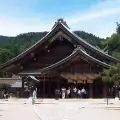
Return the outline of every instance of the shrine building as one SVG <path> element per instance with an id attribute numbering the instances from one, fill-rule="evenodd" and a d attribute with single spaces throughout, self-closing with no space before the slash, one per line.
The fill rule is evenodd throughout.
<path id="1" fill-rule="evenodd" d="M 39 81 L 36 81 L 34 85 L 37 87 L 40 95 L 44 95 L 44 97 L 49 98 L 55 97 L 54 96 L 54 92 L 57 87 L 61 88 L 62 87 L 71 87 L 75 86 L 81 90 L 83 86 L 88 92 L 88 97 L 92 98 L 95 97 L 105 97 L 106 93 L 106 90 L 104 82 L 102 81 L 101 74 L 103 70 L 103 69 L 108 68 L 119 62 L 119 60 L 98 49 L 87 42 L 81 38 L 71 31 L 66 22 L 62 19 L 58 19 L 54 26 L 52 27 L 51 31 L 36 43 L 29 48 L 25 51 L 14 58 L 8 61 L 0 66 L 0 71 L 5 72 L 8 74 L 12 74 L 20 76 L 22 79 L 22 89 L 25 89 L 25 86 L 26 78 L 30 78 L 34 80 L 36 79 Z"/>

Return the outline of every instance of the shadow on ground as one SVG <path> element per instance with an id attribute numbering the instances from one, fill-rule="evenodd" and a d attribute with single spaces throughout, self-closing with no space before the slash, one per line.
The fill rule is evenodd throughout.
<path id="1" fill-rule="evenodd" d="M 0 111 L 4 111 L 6 110 L 0 109 Z"/>
<path id="2" fill-rule="evenodd" d="M 0 109 L 0 113 L 1 112 L 6 110 Z M 0 117 L 4 116 L 0 114 Z"/>

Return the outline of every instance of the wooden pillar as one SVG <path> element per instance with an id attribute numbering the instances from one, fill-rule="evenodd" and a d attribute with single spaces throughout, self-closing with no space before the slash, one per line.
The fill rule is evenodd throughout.
<path id="1" fill-rule="evenodd" d="M 49 83 L 48 88 L 48 95 L 49 99 L 51 96 L 51 78 L 48 79 L 48 85 Z"/>
<path id="2" fill-rule="evenodd" d="M 61 80 L 58 76 L 57 81 L 57 88 L 60 89 L 60 82 Z"/>
<path id="3" fill-rule="evenodd" d="M 27 97 L 25 96 L 24 87 L 24 83 L 25 77 L 22 77 L 22 91 L 20 93 L 21 98 L 22 97 Z"/>
<path id="4" fill-rule="evenodd" d="M 93 82 L 89 83 L 89 97 L 92 98 L 93 98 L 93 83 L 91 83 Z"/>
<path id="5" fill-rule="evenodd" d="M 24 89 L 24 79 L 26 78 L 22 77 L 22 89 Z"/>
<path id="6" fill-rule="evenodd" d="M 46 79 L 44 75 L 43 84 L 43 99 L 45 96 L 45 81 Z"/>

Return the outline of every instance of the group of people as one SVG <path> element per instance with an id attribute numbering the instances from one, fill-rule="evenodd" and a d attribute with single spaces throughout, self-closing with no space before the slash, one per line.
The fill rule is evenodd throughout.
<path id="1" fill-rule="evenodd" d="M 69 86 L 67 90 L 65 87 L 60 88 L 62 89 L 55 89 L 55 94 L 56 98 L 64 98 L 62 99 L 69 98 L 85 98 L 87 93 L 85 88 L 83 87 L 81 90 L 76 88 L 77 87 L 70 88 Z"/>
<path id="2" fill-rule="evenodd" d="M 5 91 L 1 91 L 1 95 L 0 95 L 2 99 L 6 99 L 9 98 L 9 93 Z"/>
<path id="3" fill-rule="evenodd" d="M 3 91 L 0 91 L 0 98 L 3 99 L 7 99 L 11 97 L 14 97 L 19 98 L 20 93 L 21 92 L 17 91 L 15 93 Z"/>

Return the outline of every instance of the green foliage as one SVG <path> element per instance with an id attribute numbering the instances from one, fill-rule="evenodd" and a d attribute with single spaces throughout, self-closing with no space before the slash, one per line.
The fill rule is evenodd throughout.
<path id="1" fill-rule="evenodd" d="M 7 49 L 3 48 L 0 48 L 0 63 L 4 63 L 3 62 L 10 59 L 12 55 L 11 56 L 11 52 Z"/>
<path id="2" fill-rule="evenodd" d="M 99 46 L 102 50 L 103 49 L 108 45 L 108 38 L 105 40 L 101 40 L 99 44 Z"/>
<path id="3" fill-rule="evenodd" d="M 115 85 L 111 86 L 115 88 L 115 94 L 116 98 L 118 95 L 118 91 L 120 80 L 120 63 L 119 63 L 113 67 L 108 68 L 110 69 L 105 69 L 102 74 L 102 80 L 106 83 L 108 84 L 106 85 L 109 85 L 110 88 L 111 83 L 115 83 L 113 84 Z"/>
<path id="4" fill-rule="evenodd" d="M 112 52 L 112 56 L 118 59 L 120 59 L 120 52 Z"/>
<path id="5" fill-rule="evenodd" d="M 22 52 L 24 51 L 35 43 L 47 34 L 49 32 L 29 32 L 31 33 L 27 33 L 21 34 L 15 37 L 12 37 L 0 36 L 0 64 L 5 62 L 10 59 L 16 56 Z M 88 42 L 93 45 L 98 46 L 100 42 L 101 39 L 102 41 L 102 39 L 95 36 L 91 34 L 81 31 L 75 31 L 75 35 L 76 34 L 84 39 Z"/>
<path id="6" fill-rule="evenodd" d="M 109 83 L 112 82 L 111 79 L 112 68 L 108 69 L 104 69 L 102 75 L 102 79 L 105 83 Z"/>
<path id="7" fill-rule="evenodd" d="M 115 84 L 119 82 L 120 78 L 120 62 L 119 64 L 115 65 L 117 66 L 111 67 L 108 69 L 104 69 L 102 75 L 102 80 L 105 82 L 109 82 L 107 83 L 114 82 Z"/>
<path id="8" fill-rule="evenodd" d="M 117 24 L 116 32 L 119 34 L 120 34 L 120 25 L 117 21 L 116 25 Z"/>
<path id="9" fill-rule="evenodd" d="M 111 37 L 107 38 L 105 39 L 107 40 L 102 40 L 100 43 L 100 48 L 103 49 L 107 46 L 107 48 L 108 54 L 112 55 L 112 56 L 117 58 L 120 59 L 120 25 L 118 22 L 117 24 L 116 33 L 111 35 Z"/>
<path id="10" fill-rule="evenodd" d="M 118 83 L 119 81 L 119 76 L 117 72 L 116 74 L 115 74 L 111 77 L 111 81 L 112 79 L 113 81 L 116 85 L 120 84 Z M 117 82 L 118 84 L 116 84 Z"/>
<path id="11" fill-rule="evenodd" d="M 105 75 L 107 76 L 103 76 L 102 80 L 106 83 L 110 82 L 110 80 L 111 80 L 109 76 Z"/>
<path id="12" fill-rule="evenodd" d="M 112 56 L 113 52 L 113 51 L 118 52 L 120 52 L 120 34 L 114 34 L 110 37 L 112 38 L 109 38 L 108 43 L 109 52 Z"/>
<path id="13" fill-rule="evenodd" d="M 100 46 L 100 42 L 104 40 L 104 39 L 97 37 L 94 35 L 90 33 L 87 33 L 83 31 L 74 31 L 75 34 L 79 36 L 86 41 L 94 46 Z"/>
<path id="14" fill-rule="evenodd" d="M 8 41 L 11 37 L 4 36 L 0 36 L 0 44 L 1 44 Z"/>
<path id="15" fill-rule="evenodd" d="M 29 33 L 21 34 L 15 37 L 12 37 L 0 36 L 0 64 L 1 64 L 12 58 L 16 56 L 27 49 L 27 48 L 31 46 L 39 40 L 48 33 L 47 32 L 43 32 L 33 33 L 35 32 L 31 33 L 33 32 Z"/>
<path id="16" fill-rule="evenodd" d="M 16 56 L 22 52 L 24 51 L 35 43 L 47 34 L 49 32 L 29 32 L 31 33 L 27 33 L 21 34 L 15 37 L 0 36 L 0 64 L 1 64 L 12 58 Z M 99 49 L 100 48 L 102 49 L 106 47 L 107 45 L 108 47 L 107 46 L 108 50 L 108 53 L 113 56 L 119 59 L 120 59 L 120 33 L 119 35 L 120 24 L 117 24 L 117 34 L 113 34 L 111 37 L 104 39 L 97 37 L 95 35 L 88 33 L 87 33 L 83 31 L 74 31 L 74 33 L 82 38 L 89 43 L 95 46 Z"/>
<path id="17" fill-rule="evenodd" d="M 0 92 L 2 90 L 7 91 L 11 86 L 8 84 L 0 84 Z"/>

